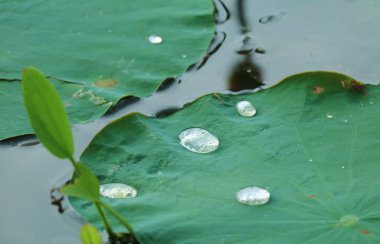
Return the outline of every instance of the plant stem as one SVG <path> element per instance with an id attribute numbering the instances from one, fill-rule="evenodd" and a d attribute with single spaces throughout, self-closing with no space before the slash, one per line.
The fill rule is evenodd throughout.
<path id="1" fill-rule="evenodd" d="M 79 173 L 79 172 L 78 168 L 77 163 L 74 159 L 75 158 L 71 157 L 69 159 L 74 168 L 77 173 Z"/>
<path id="2" fill-rule="evenodd" d="M 104 202 L 100 201 L 99 203 L 115 217 L 121 224 L 125 226 L 129 233 L 132 237 L 137 244 L 138 242 L 138 241 L 134 232 L 130 224 L 118 213 L 110 206 Z"/>
<path id="3" fill-rule="evenodd" d="M 94 202 L 95 205 L 103 222 L 110 239 L 113 239 L 114 233 L 110 224 L 104 212 L 100 203 L 98 202 Z"/>

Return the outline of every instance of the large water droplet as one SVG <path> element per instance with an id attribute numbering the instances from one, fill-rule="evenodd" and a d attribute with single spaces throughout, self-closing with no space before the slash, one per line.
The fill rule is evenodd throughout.
<path id="1" fill-rule="evenodd" d="M 216 150 L 219 146 L 219 142 L 218 138 L 206 130 L 201 128 L 188 128 L 190 129 L 186 129 L 180 133 L 179 137 L 181 145 L 190 151 L 198 153 L 209 153 Z"/>
<path id="2" fill-rule="evenodd" d="M 107 184 L 104 184 L 100 186 L 100 194 L 105 197 L 118 199 L 125 198 L 132 198 L 136 197 L 137 193 L 137 190 L 133 187 L 125 184 L 119 183 L 111 183 Z"/>
<path id="3" fill-rule="evenodd" d="M 158 44 L 162 43 L 163 40 L 162 37 L 161 37 L 157 35 L 150 35 L 148 39 L 150 43 L 154 44 Z"/>
<path id="4" fill-rule="evenodd" d="M 251 117 L 255 115 L 256 113 L 256 108 L 248 101 L 241 101 L 236 104 L 236 106 L 237 110 L 240 115 L 246 117 Z"/>
<path id="5" fill-rule="evenodd" d="M 254 186 L 250 186 L 242 189 L 237 192 L 236 197 L 236 198 L 240 203 L 248 205 L 261 205 L 265 204 L 269 201 L 270 197 L 270 193 L 266 190 L 262 188 Z"/>
<path id="6" fill-rule="evenodd" d="M 252 36 L 251 35 L 243 34 L 244 35 L 240 35 L 234 42 L 234 49 L 237 53 L 242 54 L 246 54 L 252 51 L 254 47 L 254 40 Z"/>

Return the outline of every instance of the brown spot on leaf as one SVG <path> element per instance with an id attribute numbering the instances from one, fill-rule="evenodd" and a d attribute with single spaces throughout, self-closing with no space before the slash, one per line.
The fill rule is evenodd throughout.
<path id="1" fill-rule="evenodd" d="M 313 89 L 313 93 L 316 95 L 318 95 L 324 92 L 325 90 L 326 89 L 317 85 L 315 85 Z"/>
<path id="2" fill-rule="evenodd" d="M 107 79 L 105 80 L 101 80 L 94 82 L 94 85 L 98 87 L 115 87 L 117 85 L 117 81 L 112 79 Z"/>
<path id="3" fill-rule="evenodd" d="M 360 232 L 365 235 L 368 235 L 369 234 L 369 230 L 365 229 L 362 229 Z"/>
<path id="4" fill-rule="evenodd" d="M 351 88 L 356 91 L 360 92 L 366 95 L 367 93 L 367 89 L 365 85 L 365 84 L 362 83 L 355 80 L 352 80 L 350 83 L 350 88 Z"/>
<path id="5" fill-rule="evenodd" d="M 315 199 L 317 196 L 314 194 L 309 194 L 307 197 L 310 199 Z"/>

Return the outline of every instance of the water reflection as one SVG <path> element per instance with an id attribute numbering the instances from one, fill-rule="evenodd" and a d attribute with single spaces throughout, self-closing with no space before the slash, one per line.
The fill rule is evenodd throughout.
<path id="1" fill-rule="evenodd" d="M 237 62 L 232 71 L 229 78 L 229 90 L 235 92 L 243 90 L 252 90 L 264 85 L 262 76 L 262 68 L 258 64 L 254 63 L 254 53 L 250 52 L 238 52 L 238 53 L 246 56 L 242 61 Z M 245 13 L 244 8 L 245 4 L 245 0 L 237 0 L 237 8 L 238 20 L 240 24 L 241 28 L 241 35 L 251 36 L 247 34 L 251 31 L 251 29 L 248 24 Z M 246 41 L 243 38 L 242 41 Z M 243 47 L 246 43 L 243 43 Z M 255 43 L 250 43 L 253 45 Z"/>

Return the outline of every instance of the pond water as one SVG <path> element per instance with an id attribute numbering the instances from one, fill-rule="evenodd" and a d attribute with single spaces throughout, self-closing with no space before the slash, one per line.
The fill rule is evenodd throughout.
<path id="1" fill-rule="evenodd" d="M 177 80 L 169 82 L 158 92 L 147 98 L 139 100 L 124 100 L 117 110 L 90 124 L 74 126 L 73 130 L 75 142 L 76 157 L 78 158 L 95 134 L 112 121 L 128 113 L 137 111 L 147 115 L 163 117 L 203 95 L 216 92 L 227 93 L 232 92 L 249 92 L 267 87 L 292 74 L 312 70 L 327 70 L 341 72 L 367 83 L 377 84 L 380 76 L 380 70 L 375 68 L 380 56 L 380 2 L 376 0 L 319 0 L 309 1 L 287 0 L 249 0 L 223 1 L 215 0 L 218 7 L 216 37 L 210 48 L 210 54 Z M 1 142 L 0 147 L 1 160 L 0 169 L 0 200 L 0 243 L 59 243 L 80 243 L 79 232 L 83 220 L 70 211 L 62 215 L 58 213 L 57 207 L 50 204 L 50 192 L 52 188 L 64 183 L 69 177 L 72 169 L 69 162 L 56 159 L 39 144 L 33 146 L 33 138 L 25 137 Z M 18 146 L 26 141 L 31 146 Z"/>

